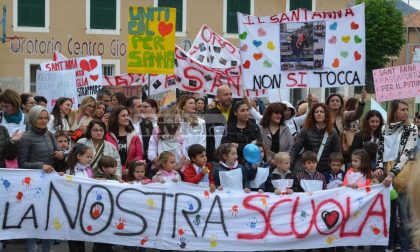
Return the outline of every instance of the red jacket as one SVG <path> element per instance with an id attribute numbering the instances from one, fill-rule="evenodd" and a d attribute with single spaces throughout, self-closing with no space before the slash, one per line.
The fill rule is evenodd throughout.
<path id="1" fill-rule="evenodd" d="M 201 172 L 197 173 L 195 168 L 192 162 L 190 162 L 188 166 L 185 168 L 184 173 L 184 181 L 187 182 L 197 184 L 201 181 L 204 176 Z M 210 185 L 213 184 L 214 184 L 214 180 L 212 172 L 212 167 L 210 163 L 208 163 L 205 165 L 209 170 L 209 174 L 208 172 Z"/>
<path id="2" fill-rule="evenodd" d="M 122 171 L 124 174 L 126 165 L 128 163 L 134 160 L 142 160 L 143 158 L 143 150 L 141 141 L 138 135 L 133 131 L 134 132 L 128 133 L 127 134 L 127 144 L 128 148 L 127 155 L 127 160 L 126 164 L 125 164 L 121 164 L 122 166 Z M 117 149 L 118 151 L 118 142 L 115 135 L 113 133 L 109 132 L 105 135 L 105 140 L 113 144 Z"/>

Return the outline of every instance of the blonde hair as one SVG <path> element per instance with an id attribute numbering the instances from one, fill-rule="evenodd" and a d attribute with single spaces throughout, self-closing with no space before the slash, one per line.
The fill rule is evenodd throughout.
<path id="1" fill-rule="evenodd" d="M 91 96 L 86 96 L 82 101 L 79 108 L 76 110 L 71 112 L 71 113 L 69 116 L 69 124 L 72 125 L 77 121 L 77 117 L 82 113 L 84 113 L 85 109 L 89 106 L 93 106 L 96 110 L 96 100 Z"/>
<path id="2" fill-rule="evenodd" d="M 184 120 L 191 124 L 192 127 L 196 127 L 198 124 L 198 118 L 193 114 L 184 115 L 183 111 L 183 107 L 184 107 L 188 100 L 193 99 L 195 103 L 195 99 L 194 96 L 186 94 L 186 95 L 181 96 L 176 104 L 176 112 L 182 116 Z"/>
<path id="3" fill-rule="evenodd" d="M 274 158 L 274 161 L 278 162 L 289 161 L 289 163 L 291 159 L 289 153 L 285 152 L 280 152 L 276 154 L 275 153 L 273 160 Z"/>
<path id="4" fill-rule="evenodd" d="M 413 173 L 410 180 L 409 179 L 408 188 L 408 192 L 409 200 L 413 216 L 414 221 L 412 225 L 412 228 L 413 242 L 417 249 L 419 249 L 420 247 L 420 201 L 418 196 L 420 191 L 420 183 L 417 182 L 420 180 L 420 169 L 414 169 Z M 419 163 L 418 161 L 420 157 L 420 155 L 417 155 L 417 159 L 416 163 L 414 167 L 418 167 Z"/>
<path id="5" fill-rule="evenodd" d="M 157 160 L 157 164 L 156 165 L 159 169 L 163 169 L 163 165 L 166 164 L 170 157 L 174 157 L 175 159 L 175 155 L 172 153 L 167 151 L 163 151 L 159 156 Z"/>

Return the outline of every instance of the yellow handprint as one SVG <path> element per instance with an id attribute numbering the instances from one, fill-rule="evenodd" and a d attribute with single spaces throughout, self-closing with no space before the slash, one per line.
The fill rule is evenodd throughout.
<path id="1" fill-rule="evenodd" d="M 156 204 L 154 200 L 152 198 L 148 198 L 146 202 L 146 204 L 150 209 L 154 209 L 156 208 Z"/>
<path id="2" fill-rule="evenodd" d="M 54 229 L 59 230 L 61 230 L 62 225 L 59 219 L 57 218 L 56 217 L 53 221 L 53 223 Z"/>
<path id="3" fill-rule="evenodd" d="M 326 243 L 328 244 L 332 244 L 333 242 L 336 238 L 335 236 L 328 236 L 326 239 Z"/>
<path id="4" fill-rule="evenodd" d="M 210 245 L 213 249 L 214 248 L 218 246 L 217 237 L 217 236 L 213 234 L 212 236 L 211 234 L 210 241 Z"/>

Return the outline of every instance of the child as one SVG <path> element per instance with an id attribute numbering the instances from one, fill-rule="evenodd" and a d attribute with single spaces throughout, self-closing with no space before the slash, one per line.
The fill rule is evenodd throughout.
<path id="1" fill-rule="evenodd" d="M 210 191 L 214 193 L 215 189 L 214 180 L 212 172 L 212 168 L 211 164 L 207 163 L 206 148 L 199 144 L 192 144 L 188 149 L 188 156 L 191 161 L 189 165 L 185 168 L 184 173 L 184 181 L 187 182 L 197 184 L 202 184 L 210 187 Z"/>
<path id="2" fill-rule="evenodd" d="M 316 153 L 312 151 L 306 151 L 302 154 L 301 158 L 303 163 L 304 171 L 297 173 L 295 177 L 295 180 L 294 184 L 297 185 L 297 191 L 301 192 L 305 192 L 305 188 L 303 187 L 302 186 L 302 181 L 305 180 L 317 180 L 322 182 L 322 190 L 326 189 L 326 182 L 324 176 L 316 170 L 317 164 L 318 164 L 317 157 Z M 308 190 L 309 188 L 306 189 L 310 192 L 313 190 Z"/>
<path id="3" fill-rule="evenodd" d="M 134 183 L 135 182 L 145 184 L 151 183 L 151 179 L 150 179 L 146 176 L 147 170 L 147 166 L 146 161 L 142 160 L 134 160 L 129 163 L 128 170 L 128 172 L 126 182 Z"/>
<path id="4" fill-rule="evenodd" d="M 354 188 L 363 187 L 369 187 L 371 184 L 371 176 L 372 178 L 370 163 L 369 155 L 366 151 L 362 149 L 358 149 L 353 152 L 351 157 L 352 165 L 348 170 L 345 176 L 343 185 Z"/>
<path id="5" fill-rule="evenodd" d="M 77 144 L 73 146 L 73 147 L 66 160 L 66 174 L 74 175 L 75 176 L 87 178 L 91 178 L 93 177 L 92 170 L 90 166 L 93 157 L 93 153 L 89 147 L 83 144 Z"/>
<path id="6" fill-rule="evenodd" d="M 257 169 L 252 169 L 246 170 L 242 165 L 238 163 L 237 144 L 229 143 L 224 143 L 226 144 L 221 144 L 217 150 L 217 156 L 220 160 L 219 164 L 217 164 L 213 170 L 213 175 L 215 182 L 216 189 L 223 190 L 224 185 L 221 184 L 220 175 L 221 172 L 234 171 L 232 170 L 241 169 L 242 181 L 242 187 L 246 192 L 250 192 L 250 189 L 248 187 L 248 181 L 254 179 L 256 175 Z M 230 186 L 232 185 L 227 185 Z"/>
<path id="7" fill-rule="evenodd" d="M 68 135 L 63 131 L 56 131 L 54 135 L 58 146 L 65 154 L 68 154 L 70 150 L 69 139 Z"/>
<path id="8" fill-rule="evenodd" d="M 327 189 L 337 188 L 341 186 L 342 186 L 344 178 L 344 173 L 341 169 L 344 163 L 344 159 L 343 155 L 339 152 L 334 152 L 330 154 L 329 161 L 330 171 L 326 172 L 323 174 L 326 180 L 327 185 Z"/>
<path id="9" fill-rule="evenodd" d="M 268 155 L 265 147 L 262 142 L 256 142 L 255 145 L 257 145 L 259 148 L 261 156 L 261 160 L 259 164 L 250 164 L 250 163 L 246 161 L 244 163 L 244 168 L 245 166 L 246 170 L 257 169 L 257 172 L 255 173 L 258 173 L 258 168 L 260 168 L 269 169 L 267 170 L 269 173 L 271 166 L 267 161 L 268 159 Z M 261 184 L 256 184 L 254 179 L 250 183 L 251 191 L 257 191 L 260 189 L 264 189 L 264 186 L 265 182 L 264 182 Z"/>
<path id="10" fill-rule="evenodd" d="M 177 182 L 182 180 L 179 174 L 175 169 L 176 163 L 176 158 L 174 154 L 170 152 L 166 151 L 163 151 L 159 156 L 157 160 L 157 168 L 159 169 L 152 179 L 152 182 L 159 182 L 163 183 L 169 181 Z"/>
<path id="11" fill-rule="evenodd" d="M 99 160 L 98 163 L 98 170 L 94 172 L 94 177 L 97 179 L 115 180 L 119 181 L 119 177 L 116 174 L 117 161 L 112 157 L 103 155 Z"/>
<path id="12" fill-rule="evenodd" d="M 285 193 L 280 190 L 280 188 L 275 188 L 272 182 L 273 180 L 284 179 L 294 179 L 294 178 L 290 170 L 290 157 L 288 153 L 286 152 L 278 152 L 273 158 L 275 165 L 274 169 L 271 170 L 269 175 L 265 183 L 260 187 L 259 192 L 260 193 L 264 192 L 264 190 L 267 192 L 274 192 L 277 194 Z M 293 193 L 294 191 L 293 187 L 289 187 L 291 188 L 286 188 L 286 193 L 289 194 Z"/>

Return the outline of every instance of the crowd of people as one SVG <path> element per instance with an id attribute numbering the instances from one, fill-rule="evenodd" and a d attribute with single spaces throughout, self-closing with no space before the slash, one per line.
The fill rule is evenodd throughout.
<path id="1" fill-rule="evenodd" d="M 386 119 L 376 109 L 364 113 L 367 94 L 364 90 L 359 98 L 346 98 L 339 94 L 332 94 L 322 104 L 315 95 L 310 95 L 296 108 L 288 102 L 271 104 L 264 106 L 254 99 L 233 99 L 229 86 L 221 86 L 211 103 L 205 98 L 187 94 L 178 97 L 176 104 L 161 108 L 156 100 L 145 97 L 127 97 L 121 92 L 111 93 L 105 89 L 99 91 L 96 98 L 88 96 L 83 99 L 76 110 L 72 110 L 73 102 L 70 98 L 62 97 L 56 100 L 51 112 L 46 109 L 47 100 L 43 97 L 21 94 L 9 89 L 3 91 L 0 95 L 0 161 L 1 167 L 35 169 L 97 179 L 117 180 L 123 183 L 159 183 L 182 181 L 209 186 L 211 192 L 229 187 L 242 189 L 246 192 L 254 191 L 281 194 L 308 191 L 301 181 L 319 181 L 311 185 L 312 190 L 323 190 L 345 186 L 355 188 L 368 187 L 377 182 L 389 187 L 393 181 L 399 196 L 391 201 L 391 214 L 389 250 L 400 246 L 401 251 L 409 251 L 411 246 L 409 201 L 407 195 L 408 177 L 400 178 L 414 167 L 412 163 L 419 148 L 420 115 L 416 114 L 413 124 L 409 122 L 408 103 L 403 100 L 392 100 Z M 258 147 L 260 157 L 257 162 L 250 162 L 245 150 L 250 143 Z M 267 180 L 259 184 L 253 182 L 259 169 L 269 169 Z M 68 241 L 69 251 L 85 251 L 85 243 L 80 241 Z M 112 244 L 94 243 L 94 251 L 113 251 Z M 288 178 L 291 182 L 287 188 L 279 188 L 273 181 Z M 36 239 L 27 239 L 28 252 L 37 251 Z M 49 251 L 50 240 L 42 240 L 42 251 Z M 371 251 L 385 251 L 386 247 L 371 246 Z M 144 248 L 130 248 L 134 251 L 144 251 Z M 233 176 L 236 180 L 220 179 Z M 222 181 L 234 181 L 227 184 Z M 338 247 L 334 250 L 344 250 Z"/>

